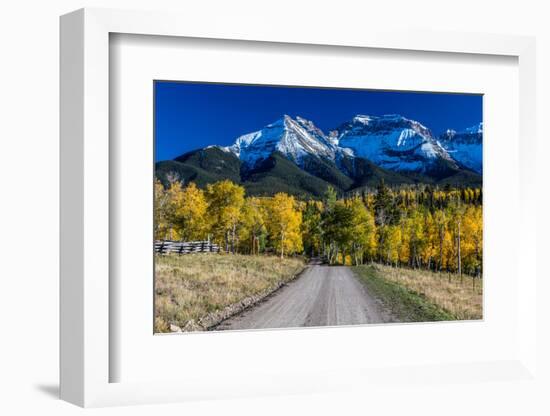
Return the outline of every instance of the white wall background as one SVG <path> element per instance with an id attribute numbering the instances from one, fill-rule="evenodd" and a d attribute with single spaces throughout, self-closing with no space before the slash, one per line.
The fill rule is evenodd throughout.
<path id="1" fill-rule="evenodd" d="M 539 173 L 536 179 L 540 193 L 539 266 L 542 266 L 548 245 L 543 237 L 549 232 L 547 214 L 549 168 L 544 156 L 550 154 L 550 148 L 544 126 L 550 110 L 550 14 L 545 8 L 547 2 L 534 0 L 498 1 L 461 0 L 327 1 L 282 0 L 256 1 L 239 0 L 190 2 L 163 0 L 74 0 L 12 0 L 3 2 L 0 11 L 0 162 L 2 199 L 0 203 L 0 414 L 11 415 L 40 413 L 64 415 L 81 413 L 81 409 L 57 400 L 58 366 L 58 63 L 58 16 L 83 6 L 175 10 L 199 16 L 218 16 L 247 15 L 251 19 L 273 19 L 279 22 L 283 31 L 286 25 L 325 25 L 328 31 L 337 30 L 338 25 L 390 25 L 445 30 L 536 35 L 538 43 L 538 89 Z M 550 406 L 546 398 L 550 385 L 490 383 L 475 387 L 458 382 L 453 387 L 436 385 L 415 389 L 388 388 L 386 394 L 370 395 L 367 390 L 360 396 L 340 392 L 322 396 L 284 397 L 136 407 L 92 410 L 98 415 L 145 415 L 155 411 L 170 414 L 319 414 L 421 414 L 472 415 L 476 414 L 525 415 L 548 414 Z M 550 284 L 544 280 L 539 289 L 541 367 L 546 378 L 550 374 L 548 356 L 550 345 L 549 303 L 544 303 Z"/>

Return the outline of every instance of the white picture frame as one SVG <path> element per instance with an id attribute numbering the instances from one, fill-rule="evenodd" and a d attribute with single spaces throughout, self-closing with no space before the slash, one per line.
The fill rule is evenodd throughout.
<path id="1" fill-rule="evenodd" d="M 490 377 L 519 381 L 536 376 L 536 304 L 535 235 L 536 225 L 533 175 L 535 167 L 535 90 L 535 42 L 533 38 L 501 35 L 386 31 L 353 28 L 337 33 L 327 32 L 321 28 L 286 28 L 282 32 L 274 23 L 237 31 L 233 22 L 216 21 L 216 25 L 208 25 L 202 20 L 174 14 L 100 9 L 83 9 L 61 17 L 61 311 L 60 368 L 61 378 L 61 398 L 82 407 L 192 400 L 202 398 L 252 396 L 266 394 L 323 392 L 348 388 L 351 382 L 341 383 L 345 379 L 367 384 L 383 379 L 391 383 L 394 378 L 402 380 L 413 373 L 416 379 L 431 379 L 436 372 L 474 382 Z M 109 36 L 115 34 L 146 35 L 308 45 L 330 45 L 337 48 L 369 48 L 391 50 L 424 51 L 447 54 L 498 55 L 517 58 L 519 70 L 519 132 L 518 136 L 519 196 L 516 251 L 518 260 L 516 272 L 523 270 L 517 293 L 517 348 L 508 356 L 494 361 L 480 360 L 458 363 L 451 360 L 434 366 L 419 362 L 414 371 L 385 368 L 333 368 L 307 372 L 294 368 L 284 368 L 263 378 L 235 382 L 232 374 L 221 374 L 217 381 L 196 375 L 176 381 L 160 380 L 133 382 L 112 382 L 111 366 L 120 358 L 110 346 L 113 337 L 110 312 L 117 308 L 109 294 L 114 291 L 109 278 L 114 263 L 110 255 L 110 173 L 113 169 L 109 146 L 110 116 Z M 319 340 L 334 329 L 325 329 L 308 333 Z M 412 333 L 416 330 L 411 325 L 407 330 Z"/>

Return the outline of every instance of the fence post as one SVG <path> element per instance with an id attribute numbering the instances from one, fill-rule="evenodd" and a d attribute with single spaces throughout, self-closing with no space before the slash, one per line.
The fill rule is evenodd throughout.
<path id="1" fill-rule="evenodd" d="M 166 240 L 155 240 L 153 246 L 154 252 L 160 254 L 166 254 L 171 253 L 183 255 L 193 253 L 210 253 L 214 252 L 219 253 L 221 248 L 216 244 L 209 240 L 193 241 L 187 242 Z"/>

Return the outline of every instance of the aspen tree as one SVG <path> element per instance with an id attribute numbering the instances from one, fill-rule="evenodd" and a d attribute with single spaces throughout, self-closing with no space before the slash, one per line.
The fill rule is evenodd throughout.
<path id="1" fill-rule="evenodd" d="M 239 232 L 239 241 L 241 241 L 245 250 L 252 254 L 259 254 L 260 252 L 261 241 L 266 234 L 265 217 L 266 216 L 265 211 L 260 202 L 259 198 L 254 197 L 250 197 L 245 200 L 241 215 L 241 218 Z"/>
<path id="2" fill-rule="evenodd" d="M 176 228 L 182 240 L 187 241 L 202 239 L 206 228 L 206 219 L 207 203 L 203 191 L 197 188 L 195 184 L 192 182 L 184 188 L 180 187 L 173 197 L 174 210 L 173 221 Z"/>
<path id="3" fill-rule="evenodd" d="M 206 194 L 206 198 L 209 205 L 210 227 L 216 241 L 225 243 L 225 251 L 234 253 L 237 234 L 237 227 L 239 223 L 242 209 L 244 202 L 244 188 L 236 184 L 229 180 L 225 180 L 207 185 Z"/>
<path id="4" fill-rule="evenodd" d="M 302 222 L 302 213 L 297 209 L 294 197 L 288 195 L 284 193 L 277 193 L 270 201 L 268 215 L 266 219 L 266 223 L 272 245 L 280 254 L 281 260 L 285 253 L 290 254 L 303 251 L 302 236 L 300 230 Z"/>

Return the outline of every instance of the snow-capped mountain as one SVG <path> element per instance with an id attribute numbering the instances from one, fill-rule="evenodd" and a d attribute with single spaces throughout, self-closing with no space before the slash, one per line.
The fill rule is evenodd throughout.
<path id="1" fill-rule="evenodd" d="M 378 117 L 363 115 L 357 115 L 350 121 L 339 127 L 336 135 L 339 147 L 350 149 L 355 157 L 360 157 L 368 160 L 383 168 L 399 172 L 426 172 L 433 168 L 435 164 L 444 161 L 453 167 L 457 167 L 455 163 L 444 148 L 436 140 L 429 129 L 418 122 L 398 115 L 386 115 Z"/>
<path id="2" fill-rule="evenodd" d="M 310 121 L 300 117 L 292 118 L 288 114 L 284 116 L 260 130 L 238 137 L 233 145 L 221 149 L 234 153 L 248 168 L 253 168 L 257 163 L 269 157 L 273 152 L 277 151 L 302 168 L 307 155 L 334 160 L 337 147 L 329 141 L 325 134 Z"/>
<path id="3" fill-rule="evenodd" d="M 483 130 L 483 123 L 479 123 L 462 131 L 448 130 L 439 137 L 440 144 L 446 149 L 448 153 L 459 165 L 472 170 L 480 174 L 482 173 L 482 152 Z"/>
<path id="4" fill-rule="evenodd" d="M 168 184 L 171 177 L 178 176 L 183 183 L 193 182 L 202 187 L 214 182 L 227 179 L 242 184 L 251 195 L 271 195 L 277 192 L 285 192 L 299 196 L 307 195 L 321 197 L 329 185 L 342 192 L 377 185 L 383 180 L 387 183 L 395 185 L 421 183 L 477 186 L 481 185 L 481 168 L 482 124 L 478 125 L 460 132 L 450 130 L 436 139 L 430 130 L 419 122 L 397 115 L 372 116 L 358 115 L 326 134 L 312 122 L 303 118 L 286 115 L 257 131 L 238 137 L 232 145 L 226 147 L 214 145 L 188 152 L 171 160 L 156 162 L 156 175 L 163 184 Z"/>
<path id="5" fill-rule="evenodd" d="M 453 168 L 458 168 L 455 162 L 433 136 L 429 129 L 417 122 L 397 115 L 375 116 L 358 115 L 327 135 L 308 120 L 298 117 L 294 119 L 286 115 L 258 131 L 240 136 L 233 145 L 222 149 L 234 153 L 247 167 L 253 167 L 260 161 L 266 159 L 276 150 L 302 168 L 307 157 L 317 157 L 332 161 L 339 165 L 342 158 L 359 158 L 366 159 L 383 168 L 398 172 L 414 172 L 425 173 L 443 161 Z"/>

